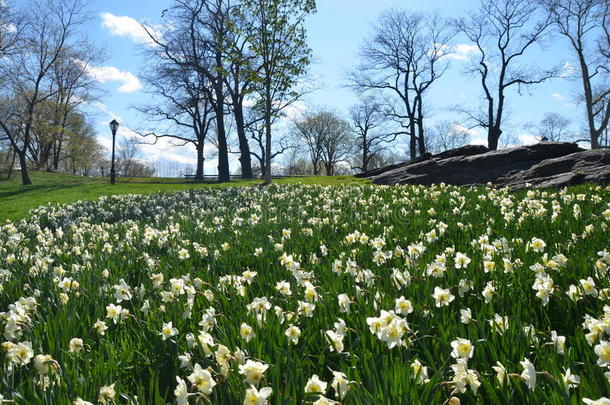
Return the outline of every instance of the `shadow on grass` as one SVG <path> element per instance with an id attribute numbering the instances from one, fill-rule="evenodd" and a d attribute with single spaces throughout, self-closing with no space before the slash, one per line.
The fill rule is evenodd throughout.
<path id="1" fill-rule="evenodd" d="M 0 198 L 5 198 L 18 196 L 29 193 L 36 192 L 49 192 L 65 190 L 71 189 L 77 187 L 82 187 L 82 184 L 71 184 L 67 185 L 43 185 L 21 186 L 17 186 L 22 188 L 11 191 L 0 192 Z"/>

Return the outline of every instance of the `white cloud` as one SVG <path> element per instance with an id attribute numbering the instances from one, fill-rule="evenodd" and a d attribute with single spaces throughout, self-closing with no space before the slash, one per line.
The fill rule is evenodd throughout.
<path id="1" fill-rule="evenodd" d="M 97 141 L 101 144 L 108 153 L 111 151 L 112 145 L 112 140 L 110 136 L 97 135 Z"/>
<path id="2" fill-rule="evenodd" d="M 137 43 L 150 46 L 154 46 L 154 43 L 140 22 L 128 16 L 117 16 L 107 12 L 103 12 L 100 16 L 102 19 L 102 26 L 110 31 L 111 34 L 122 37 L 127 37 Z M 146 27 L 157 36 L 158 34 L 153 27 Z"/>
<path id="3" fill-rule="evenodd" d="M 179 153 L 173 153 L 164 151 L 164 152 L 159 154 L 149 155 L 148 159 L 150 162 L 158 160 L 162 158 L 163 159 L 182 164 L 196 166 L 197 162 L 196 155 L 195 157 L 195 152 L 189 153 L 190 156 L 186 156 Z"/>
<path id="4" fill-rule="evenodd" d="M 566 61 L 562 67 L 561 70 L 561 74 L 560 72 L 559 77 L 565 78 L 573 76 L 576 72 L 576 69 L 571 65 L 569 61 Z"/>
<path id="5" fill-rule="evenodd" d="M 451 47 L 448 47 L 448 51 L 446 55 L 447 58 L 466 61 L 470 59 L 471 55 L 479 51 L 477 45 L 465 44 L 459 44 Z"/>
<path id="6" fill-rule="evenodd" d="M 309 109 L 307 105 L 303 101 L 299 100 L 284 108 L 283 112 L 285 117 L 288 121 L 292 121 L 297 119 L 303 116 Z"/>
<path id="7" fill-rule="evenodd" d="M 481 136 L 483 131 L 479 128 L 470 128 L 454 123 L 451 127 L 453 131 L 458 132 L 466 133 L 472 137 Z"/>
<path id="8" fill-rule="evenodd" d="M 119 92 L 126 93 L 130 93 L 135 92 L 141 89 L 142 85 L 139 79 L 135 75 L 130 72 L 122 71 L 115 67 L 111 66 L 103 66 L 99 67 L 91 66 L 87 66 L 87 72 L 96 82 L 105 83 L 113 81 L 117 81 L 122 83 L 118 90 Z"/>
<path id="9" fill-rule="evenodd" d="M 486 138 L 480 138 L 476 137 L 478 138 L 471 138 L 470 142 L 468 143 L 471 145 L 480 145 L 487 146 L 488 143 Z"/>
<path id="10" fill-rule="evenodd" d="M 107 105 L 99 101 L 94 101 L 86 103 L 90 105 L 90 106 L 99 111 L 105 114 L 112 119 L 115 118 L 112 114 Z"/>
<path id="11" fill-rule="evenodd" d="M 531 134 L 525 133 L 518 135 L 518 138 L 523 145 L 529 145 L 536 144 L 540 142 L 539 138 Z"/>
<path id="12" fill-rule="evenodd" d="M 572 109 L 576 107 L 576 105 L 570 102 L 566 99 L 566 97 L 559 93 L 555 93 L 551 94 L 551 97 L 558 102 L 559 102 L 563 103 L 563 107 L 567 108 L 568 109 Z"/>
<path id="13" fill-rule="evenodd" d="M 480 128 L 469 128 L 462 126 L 458 124 L 453 124 L 451 128 L 455 131 L 462 131 L 468 134 L 470 137 L 469 145 L 479 145 L 488 146 L 487 135 L 484 129 Z"/>

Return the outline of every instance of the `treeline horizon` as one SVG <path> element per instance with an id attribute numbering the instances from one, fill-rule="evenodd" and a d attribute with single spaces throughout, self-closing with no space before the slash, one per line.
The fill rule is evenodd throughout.
<path id="1" fill-rule="evenodd" d="M 218 162 L 218 182 L 230 181 L 230 155 L 238 157 L 238 172 L 244 180 L 260 176 L 271 183 L 272 167 L 288 174 L 328 175 L 366 171 L 432 151 L 438 152 L 468 144 L 473 128 L 483 128 L 490 151 L 511 144 L 512 140 L 505 130 L 508 101 L 532 86 L 551 80 L 567 80 L 561 66 L 532 65 L 527 58 L 541 45 L 568 46 L 579 65 L 570 79 L 580 82 L 579 102 L 583 108 L 586 128 L 577 134 L 568 130 L 573 120 L 551 111 L 539 122 L 528 125 L 542 140 L 586 142 L 593 148 L 608 146 L 608 124 L 610 117 L 610 6 L 606 0 L 481 0 L 478 8 L 463 16 L 449 18 L 438 12 L 424 12 L 394 8 L 382 12 L 372 26 L 371 33 L 360 46 L 358 62 L 345 77 L 358 99 L 345 116 L 330 108 L 316 107 L 287 118 L 286 113 L 313 90 L 306 79 L 313 52 L 307 43 L 306 18 L 317 10 L 315 0 L 173 0 L 161 15 L 162 23 L 152 28 L 142 24 L 151 42 L 141 51 L 144 62 L 141 77 L 150 101 L 134 107 L 151 124 L 137 129 L 135 137 L 122 141 L 119 175 L 154 175 L 154 167 L 142 159 L 138 144 L 157 144 L 161 139 L 195 148 L 197 161 L 193 176 L 203 178 L 205 160 L 211 156 Z M 99 97 L 97 85 L 88 72 L 104 53 L 90 44 L 81 29 L 88 18 L 85 0 L 31 0 L 20 9 L 0 4 L 0 158 L 20 167 L 23 184 L 30 184 L 27 167 L 101 176 L 110 165 L 81 107 Z M 431 90 L 450 68 L 450 56 L 458 37 L 465 38 L 474 51 L 464 75 L 473 78 L 482 95 L 478 108 L 455 107 L 460 121 L 431 121 Z M 408 157 L 397 154 L 397 144 L 407 144 Z"/>

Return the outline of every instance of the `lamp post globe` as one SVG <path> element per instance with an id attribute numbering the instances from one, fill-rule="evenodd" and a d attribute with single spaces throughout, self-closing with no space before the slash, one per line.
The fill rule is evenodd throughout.
<path id="1" fill-rule="evenodd" d="M 111 169 L 110 173 L 111 177 L 111 184 L 115 184 L 115 144 L 116 134 L 118 130 L 119 126 L 119 124 L 114 118 L 109 124 L 112 134 L 112 150 Z"/>

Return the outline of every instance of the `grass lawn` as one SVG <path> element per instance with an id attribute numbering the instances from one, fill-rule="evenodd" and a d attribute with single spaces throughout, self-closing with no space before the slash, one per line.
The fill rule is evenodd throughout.
<path id="1" fill-rule="evenodd" d="M 109 183 L 109 178 L 88 178 L 56 173 L 30 171 L 33 184 L 28 186 L 22 186 L 19 172 L 14 173 L 10 180 L 6 180 L 5 173 L 0 172 L 0 222 L 7 220 L 17 220 L 26 216 L 29 210 L 48 203 L 70 203 L 80 200 L 93 200 L 105 195 L 120 194 L 148 194 L 158 192 L 171 192 L 206 187 L 250 186 L 260 184 L 261 180 L 241 181 L 235 181 L 221 184 L 212 182 L 200 183 L 177 178 L 119 178 L 114 186 Z M 339 184 L 362 184 L 368 181 L 350 176 L 334 176 L 330 177 L 311 177 L 279 179 L 274 182 L 285 184 L 293 183 L 334 185 Z"/>

